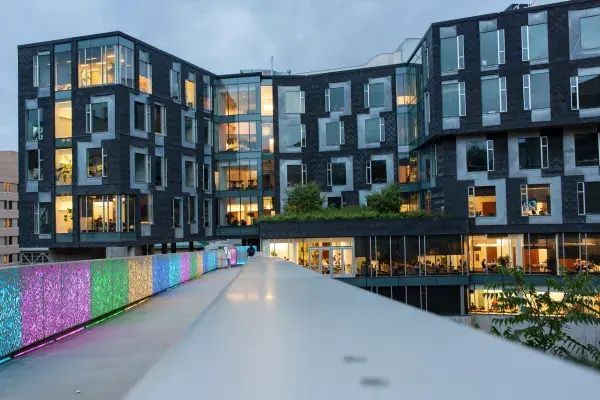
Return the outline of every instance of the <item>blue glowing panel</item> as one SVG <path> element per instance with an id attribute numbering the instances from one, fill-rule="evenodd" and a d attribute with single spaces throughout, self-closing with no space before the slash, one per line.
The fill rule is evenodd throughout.
<path id="1" fill-rule="evenodd" d="M 22 330 L 21 321 L 21 292 L 19 268 L 10 268 L 8 269 L 0 269 L 0 357 L 9 353 L 21 347 Z"/>

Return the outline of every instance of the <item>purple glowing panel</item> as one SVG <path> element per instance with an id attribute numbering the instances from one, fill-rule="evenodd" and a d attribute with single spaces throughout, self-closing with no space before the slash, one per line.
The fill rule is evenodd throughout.
<path id="1" fill-rule="evenodd" d="M 90 261 L 87 262 L 80 262 L 65 264 L 61 264 L 61 284 L 62 288 L 61 311 L 61 331 L 83 323 L 91 319 L 90 300 Z"/>
<path id="2" fill-rule="evenodd" d="M 40 266 L 36 267 L 43 270 L 43 310 L 44 332 L 44 337 L 54 335 L 62 330 L 62 308 L 61 293 L 62 289 L 61 280 L 61 265 L 50 265 L 48 266 Z M 44 338 L 42 337 L 37 340 Z"/>
<path id="3" fill-rule="evenodd" d="M 181 282 L 189 281 L 190 277 L 190 253 L 182 253 L 180 257 L 181 278 Z"/>
<path id="4" fill-rule="evenodd" d="M 21 288 L 22 292 L 21 301 L 22 308 L 21 310 L 22 332 L 22 346 L 26 346 L 35 342 L 44 337 L 44 298 L 43 294 L 44 286 L 44 267 L 29 266 L 21 268 Z"/>

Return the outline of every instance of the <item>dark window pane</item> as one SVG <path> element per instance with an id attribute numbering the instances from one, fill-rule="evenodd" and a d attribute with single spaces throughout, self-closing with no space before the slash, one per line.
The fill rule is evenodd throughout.
<path id="1" fill-rule="evenodd" d="M 134 102 L 134 124 L 135 130 L 144 131 L 145 131 L 145 104 L 138 102 Z"/>
<path id="2" fill-rule="evenodd" d="M 288 165 L 287 168 L 287 186 L 290 187 L 302 183 L 301 170 L 301 166 L 299 165 Z"/>
<path id="3" fill-rule="evenodd" d="M 441 39 L 441 71 L 443 72 L 456 71 L 458 68 L 458 56 L 457 39 L 458 38 L 454 37 L 447 38 Z"/>
<path id="4" fill-rule="evenodd" d="M 155 185 L 158 186 L 163 186 L 162 165 L 163 158 L 157 156 L 155 159 Z"/>
<path id="5" fill-rule="evenodd" d="M 588 134 L 574 134 L 575 148 L 575 152 L 576 166 L 599 166 L 599 158 L 598 135 L 597 133 L 590 133 Z"/>
<path id="6" fill-rule="evenodd" d="M 330 89 L 330 111 L 345 111 L 344 96 L 344 90 L 343 86 L 338 88 L 334 88 Z"/>
<path id="7" fill-rule="evenodd" d="M 371 174 L 372 176 L 372 183 L 375 184 L 387 183 L 386 162 L 385 160 L 376 160 L 371 162 L 371 166 L 372 170 Z"/>
<path id="8" fill-rule="evenodd" d="M 335 163 L 333 164 L 332 165 L 332 184 L 335 185 L 339 185 L 341 186 L 346 185 L 346 167 L 345 163 Z"/>
<path id="9" fill-rule="evenodd" d="M 592 108 L 596 108 L 600 107 L 600 75 L 591 75 L 587 76 L 579 76 L 579 104 L 581 109 Z"/>
<path id="10" fill-rule="evenodd" d="M 491 31 L 489 32 L 484 32 L 480 33 L 480 37 L 481 65 L 483 67 L 488 66 L 499 65 L 498 52 L 498 31 Z"/>
<path id="11" fill-rule="evenodd" d="M 369 107 L 379 107 L 384 105 L 384 83 L 376 83 L 374 84 L 370 84 L 369 91 Z"/>
<path id="12" fill-rule="evenodd" d="M 543 59 L 548 58 L 548 43 L 547 24 L 539 24 L 537 25 L 529 26 L 529 58 L 532 60 Z"/>
<path id="13" fill-rule="evenodd" d="M 91 105 L 92 113 L 92 132 L 108 132 L 108 103 L 95 103 Z"/>
<path id="14" fill-rule="evenodd" d="M 154 132 L 156 133 L 165 134 L 162 130 L 163 121 L 162 120 L 162 106 L 158 105 L 155 105 L 154 110 Z"/>
<path id="15" fill-rule="evenodd" d="M 467 171 L 472 172 L 487 171 L 487 143 L 486 139 L 481 141 L 473 141 L 467 142 L 466 146 L 467 162 Z"/>
<path id="16" fill-rule="evenodd" d="M 443 118 L 455 117 L 459 117 L 459 104 L 458 83 L 452 84 L 446 84 L 442 85 L 442 98 Z"/>
<path id="17" fill-rule="evenodd" d="M 341 197 L 329 197 L 328 200 L 328 207 L 331 208 L 341 208 L 342 203 L 341 201 Z"/>
<path id="18" fill-rule="evenodd" d="M 92 149 L 88 149 L 88 167 L 87 176 L 90 178 L 102 177 L 102 148 L 94 148 Z"/>
<path id="19" fill-rule="evenodd" d="M 531 109 L 541 109 L 550 108 L 550 90 L 549 73 L 545 73 L 531 74 L 530 79 L 531 89 L 530 87 L 531 95 Z"/>
<path id="20" fill-rule="evenodd" d="M 335 145 L 339 145 L 340 143 L 340 123 L 338 122 L 334 122 L 330 123 L 326 123 L 326 145 L 328 146 Z"/>
<path id="21" fill-rule="evenodd" d="M 518 143 L 519 149 L 519 169 L 539 169 L 541 166 L 541 153 L 540 140 L 539 136 L 534 138 L 520 138 Z"/>
<path id="22" fill-rule="evenodd" d="M 586 210 L 586 214 L 600 214 L 600 182 L 586 182 L 585 185 Z"/>

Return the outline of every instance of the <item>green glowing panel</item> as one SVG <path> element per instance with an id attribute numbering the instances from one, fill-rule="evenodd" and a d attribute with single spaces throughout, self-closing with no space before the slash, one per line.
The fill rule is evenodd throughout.
<path id="1" fill-rule="evenodd" d="M 128 304 L 129 296 L 128 267 L 128 263 L 127 259 L 108 259 L 104 260 L 91 261 L 91 317 L 95 318 Z"/>
<path id="2" fill-rule="evenodd" d="M 198 274 L 197 253 L 193 252 L 194 253 L 190 253 L 190 279 L 194 279 L 198 276 Z"/>

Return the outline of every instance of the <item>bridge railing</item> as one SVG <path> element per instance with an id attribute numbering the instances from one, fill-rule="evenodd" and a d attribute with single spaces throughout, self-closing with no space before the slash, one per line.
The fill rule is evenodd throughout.
<path id="1" fill-rule="evenodd" d="M 123 258 L 41 264 L 0 269 L 0 362 L 10 357 L 18 356 L 59 337 L 59 335 L 88 327 L 98 321 L 152 296 L 225 265 L 223 248 L 198 252 L 163 254 Z M 246 264 L 246 246 L 241 246 L 233 249 L 237 259 L 234 264 Z"/>

